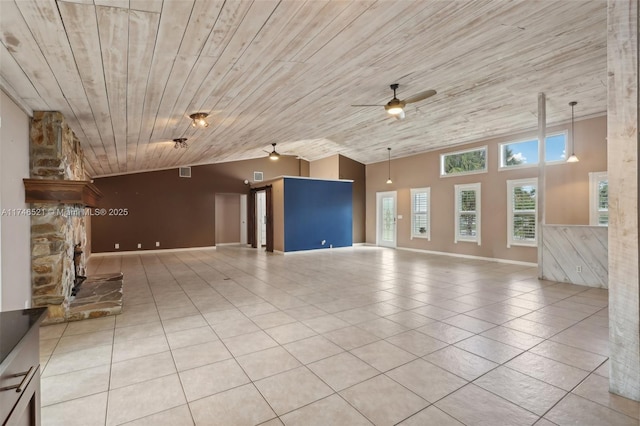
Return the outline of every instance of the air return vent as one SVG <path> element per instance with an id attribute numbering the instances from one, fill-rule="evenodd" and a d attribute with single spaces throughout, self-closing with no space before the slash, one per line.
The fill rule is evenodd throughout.
<path id="1" fill-rule="evenodd" d="M 179 176 L 185 178 L 191 178 L 191 167 L 180 167 L 179 170 Z"/>
<path id="2" fill-rule="evenodd" d="M 255 182 L 259 182 L 263 181 L 263 172 L 254 171 L 253 176 L 253 181 Z"/>

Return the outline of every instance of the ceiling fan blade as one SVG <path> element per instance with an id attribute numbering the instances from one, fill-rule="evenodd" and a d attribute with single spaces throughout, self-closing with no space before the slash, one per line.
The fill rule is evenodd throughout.
<path id="1" fill-rule="evenodd" d="M 403 120 L 405 117 L 405 113 L 403 110 L 401 113 L 393 115 L 393 117 L 397 120 Z"/>
<path id="2" fill-rule="evenodd" d="M 438 93 L 434 90 L 427 90 L 411 96 L 404 100 L 405 103 L 412 103 L 421 101 L 430 97 Z"/>
<path id="3" fill-rule="evenodd" d="M 363 104 L 359 104 L 357 105 L 351 105 L 351 107 L 384 107 L 384 105 L 379 105 Z"/>

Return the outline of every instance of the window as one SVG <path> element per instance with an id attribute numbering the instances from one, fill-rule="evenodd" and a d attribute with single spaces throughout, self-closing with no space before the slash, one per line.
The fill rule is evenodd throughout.
<path id="1" fill-rule="evenodd" d="M 537 246 L 537 178 L 531 179 L 507 180 L 508 236 L 507 247 L 514 245 L 533 246 Z"/>
<path id="2" fill-rule="evenodd" d="M 608 211 L 608 179 L 607 172 L 594 172 L 589 173 L 590 189 L 589 201 L 590 205 L 590 224 L 596 226 L 608 226 L 608 220 L 609 216 Z"/>
<path id="3" fill-rule="evenodd" d="M 480 215 L 481 207 L 481 203 L 480 182 L 475 184 L 455 185 L 455 242 L 476 242 L 479 246 L 481 243 L 481 219 Z"/>
<path id="4" fill-rule="evenodd" d="M 411 206 L 412 210 L 411 225 L 411 238 L 425 238 L 430 240 L 430 188 L 421 188 L 419 189 L 411 189 Z"/>
<path id="5" fill-rule="evenodd" d="M 487 147 L 485 146 L 480 148 L 475 148 L 470 150 L 460 151 L 443 154 L 440 155 L 441 165 L 441 177 L 454 175 L 478 173 L 483 173 L 487 171 L 487 163 L 486 159 Z"/>
<path id="6" fill-rule="evenodd" d="M 533 139 L 504 143 L 499 145 L 500 157 L 500 169 L 516 167 L 524 167 L 537 165 L 539 161 L 538 150 L 538 139 Z M 546 137 L 545 154 L 545 163 L 552 163 L 563 162 L 566 158 L 566 145 L 567 135 L 565 131 L 564 133 L 553 134 Z"/>

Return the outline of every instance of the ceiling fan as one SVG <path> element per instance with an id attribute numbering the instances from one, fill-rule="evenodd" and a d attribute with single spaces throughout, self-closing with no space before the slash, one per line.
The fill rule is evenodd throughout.
<path id="1" fill-rule="evenodd" d="M 280 155 L 276 150 L 276 143 L 272 143 L 273 150 L 271 152 L 267 151 L 264 152 L 267 152 L 269 154 L 268 157 L 269 159 L 274 160 L 274 161 L 279 159 Z"/>
<path id="2" fill-rule="evenodd" d="M 428 90 L 418 93 L 403 100 L 398 99 L 396 94 L 399 84 L 391 84 L 390 87 L 393 91 L 394 97 L 386 105 L 371 105 L 367 104 L 361 105 L 350 105 L 354 107 L 375 107 L 384 106 L 385 110 L 396 119 L 401 120 L 405 118 L 404 108 L 406 104 L 418 102 L 426 99 L 436 94 L 436 90 Z"/>

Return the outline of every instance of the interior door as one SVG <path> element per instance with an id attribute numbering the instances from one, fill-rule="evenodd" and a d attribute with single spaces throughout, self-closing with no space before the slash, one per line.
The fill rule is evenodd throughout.
<path id="1" fill-rule="evenodd" d="M 395 191 L 377 193 L 377 245 L 385 247 L 395 248 L 397 243 L 397 193 Z"/>

